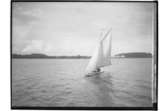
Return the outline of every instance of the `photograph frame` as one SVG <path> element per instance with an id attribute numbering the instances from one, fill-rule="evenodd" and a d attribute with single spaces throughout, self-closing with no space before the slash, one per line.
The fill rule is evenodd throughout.
<path id="1" fill-rule="evenodd" d="M 81 0 L 11 0 L 10 4 L 11 8 L 10 13 L 10 84 L 11 102 L 11 109 L 19 109 L 25 110 L 23 109 L 30 110 L 158 110 L 158 17 L 158 1 L 136 1 L 116 0 L 118 1 L 112 0 L 109 1 L 105 0 L 87 0 L 89 1 Z M 152 63 L 156 66 L 153 68 L 155 71 L 155 77 L 156 75 L 155 81 L 156 89 L 155 87 L 156 92 L 155 92 L 156 97 L 155 98 L 156 102 L 153 103 L 152 107 L 45 107 L 41 106 L 37 107 L 36 106 L 32 107 L 22 106 L 12 106 L 12 3 L 14 3 L 15 2 L 75 2 L 73 3 L 83 2 L 87 3 L 91 2 L 95 2 L 104 3 L 104 2 L 109 3 L 114 3 L 112 2 L 119 3 L 146 3 L 146 2 L 150 3 L 154 3 L 156 4 L 155 15 L 156 19 L 154 25 L 155 23 L 155 27 L 154 36 L 155 34 L 154 41 L 154 49 L 155 57 L 152 59 L 154 59 L 154 63 Z"/>

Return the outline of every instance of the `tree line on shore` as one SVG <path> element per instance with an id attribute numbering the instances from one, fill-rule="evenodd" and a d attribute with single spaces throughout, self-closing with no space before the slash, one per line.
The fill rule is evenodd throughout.
<path id="1" fill-rule="evenodd" d="M 60 56 L 49 56 L 45 54 L 41 54 L 38 53 L 34 54 L 23 54 L 25 55 L 19 54 L 12 54 L 12 58 L 56 58 L 60 59 L 58 58 L 63 59 L 64 57 L 64 59 L 68 58 L 71 59 L 69 58 L 76 59 L 74 58 L 78 59 L 80 58 L 84 59 L 88 59 L 92 56 L 74 55 L 76 56 L 64 56 L 66 55 Z M 122 53 L 114 55 L 114 58 L 151 58 L 152 56 L 152 54 L 151 53 L 141 52 L 131 52 L 129 53 Z"/>

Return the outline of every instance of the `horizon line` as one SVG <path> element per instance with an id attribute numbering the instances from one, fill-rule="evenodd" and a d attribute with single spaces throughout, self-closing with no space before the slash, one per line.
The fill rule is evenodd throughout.
<path id="1" fill-rule="evenodd" d="M 29 55 L 38 54 L 42 54 L 48 56 L 93 56 L 91 55 L 87 55 L 77 54 L 73 55 L 75 54 L 71 55 L 65 55 L 67 54 L 63 55 L 54 55 L 43 53 L 29 53 L 25 54 L 19 53 L 11 53 L 13 56 L 13 54 L 22 55 Z M 153 53 L 151 52 L 119 52 L 121 53 L 117 53 L 112 56 L 114 56 L 119 54 L 128 53 L 149 53 L 153 55 Z"/>

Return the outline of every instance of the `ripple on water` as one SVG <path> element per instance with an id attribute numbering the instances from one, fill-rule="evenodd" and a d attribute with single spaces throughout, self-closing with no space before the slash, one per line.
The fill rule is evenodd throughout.
<path id="1" fill-rule="evenodd" d="M 115 64 L 113 63 L 112 67 L 107 67 L 103 69 L 109 72 L 102 75 L 98 78 L 85 78 L 84 75 L 85 68 L 87 64 L 88 60 L 84 59 L 85 60 L 73 60 L 69 59 L 67 60 L 63 59 L 63 60 L 53 59 L 45 60 L 41 59 L 35 60 L 20 60 L 22 59 L 13 61 L 14 66 L 12 76 L 12 105 L 17 106 L 24 106 L 22 105 L 31 106 L 116 106 L 120 107 L 129 106 L 148 106 L 152 105 L 151 98 L 151 82 L 147 81 L 150 79 L 147 77 L 151 77 L 149 72 L 151 69 L 146 70 L 145 66 L 151 66 L 151 59 L 147 60 L 143 59 L 115 59 L 120 64 Z M 133 66 L 133 70 L 129 69 L 129 66 Z"/>

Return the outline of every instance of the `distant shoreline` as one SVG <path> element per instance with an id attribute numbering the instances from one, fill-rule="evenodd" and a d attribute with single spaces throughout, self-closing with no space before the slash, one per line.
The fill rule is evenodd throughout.
<path id="1" fill-rule="evenodd" d="M 13 58 L 12 56 L 12 59 L 91 59 L 89 58 Z M 145 58 L 147 57 L 143 58 L 142 57 L 140 58 L 139 57 L 133 58 L 124 58 L 112 57 L 111 59 L 149 59 L 150 58 L 151 59 L 153 57 L 149 57 Z"/>
<path id="2" fill-rule="evenodd" d="M 15 57 L 11 57 L 14 59 L 91 59 L 89 58 L 70 58 L 66 57 L 68 58 L 64 58 L 54 57 L 56 58 L 52 57 L 47 57 L 43 58 L 37 57 L 30 58 L 26 57 L 17 57 L 19 58 Z"/>
<path id="3" fill-rule="evenodd" d="M 79 55 L 73 56 L 50 56 L 43 54 L 29 54 L 25 55 L 17 54 L 12 54 L 12 58 L 19 59 L 89 59 L 92 57 L 90 56 L 83 56 Z M 152 58 L 152 54 L 151 53 L 139 52 L 135 52 L 131 53 L 122 53 L 118 54 L 113 57 L 111 57 L 111 59 L 113 58 L 117 58 L 115 59 L 120 58 Z"/>

